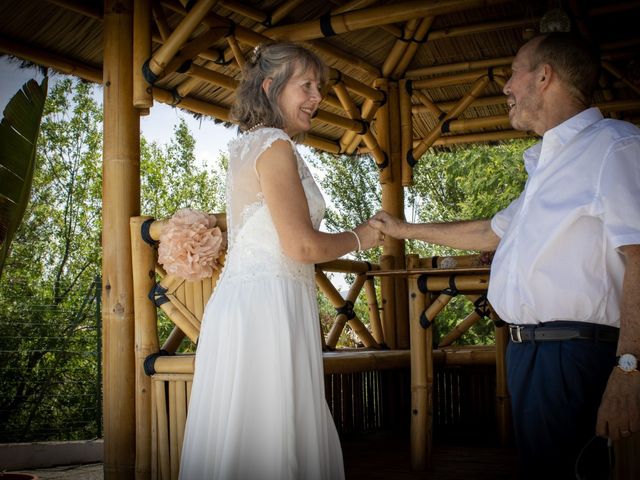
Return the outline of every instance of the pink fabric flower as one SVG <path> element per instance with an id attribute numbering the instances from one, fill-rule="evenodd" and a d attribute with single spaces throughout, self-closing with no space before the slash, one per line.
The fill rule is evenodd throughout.
<path id="1" fill-rule="evenodd" d="M 165 268 L 166 272 L 189 280 L 198 280 L 212 276 L 214 270 L 220 269 L 220 265 L 217 260 L 221 252 L 226 246 L 226 239 L 220 228 L 215 226 L 216 220 L 214 216 L 190 209 L 180 209 L 168 220 L 161 233 L 158 254 L 158 262 Z"/>

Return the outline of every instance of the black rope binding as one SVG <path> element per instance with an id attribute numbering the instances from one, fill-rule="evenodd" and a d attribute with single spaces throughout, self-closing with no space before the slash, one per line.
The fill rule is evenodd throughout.
<path id="1" fill-rule="evenodd" d="M 376 163 L 377 166 L 379 170 L 381 170 L 385 168 L 389 165 L 389 160 L 388 156 L 386 152 L 383 152 L 384 158 L 384 160 L 380 163 Z"/>
<path id="2" fill-rule="evenodd" d="M 155 368 L 155 362 L 158 357 L 163 356 L 167 356 L 171 354 L 165 350 L 160 350 L 159 352 L 148 355 L 145 359 L 143 365 L 144 372 L 147 376 L 151 376 L 156 373 Z"/>
<path id="3" fill-rule="evenodd" d="M 322 33 L 324 37 L 328 37 L 336 35 L 336 33 L 333 29 L 331 23 L 331 17 L 330 13 L 326 13 L 320 17 L 320 28 Z"/>
<path id="4" fill-rule="evenodd" d="M 423 329 L 425 329 L 429 328 L 432 324 L 432 322 L 427 318 L 426 314 L 426 310 L 421 313 L 419 321 L 420 325 Z"/>
<path id="5" fill-rule="evenodd" d="M 413 155 L 413 151 L 412 149 L 407 151 L 406 160 L 409 166 L 413 168 L 417 164 L 417 160 L 416 160 Z"/>
<path id="6" fill-rule="evenodd" d="M 432 268 L 438 268 L 438 264 L 439 256 L 434 256 L 431 258 Z"/>
<path id="7" fill-rule="evenodd" d="M 144 241 L 148 244 L 152 246 L 156 246 L 156 241 L 151 237 L 150 232 L 151 224 L 155 221 L 152 217 L 143 222 L 141 226 L 141 236 Z"/>
<path id="8" fill-rule="evenodd" d="M 421 274 L 418 278 L 417 283 L 419 291 L 424 294 L 428 293 L 427 286 L 428 275 L 424 274 Z"/>
<path id="9" fill-rule="evenodd" d="M 162 287 L 159 283 L 155 283 L 148 294 L 148 298 L 158 307 L 170 301 L 166 295 L 167 289 L 168 288 Z"/>
<path id="10" fill-rule="evenodd" d="M 344 314 L 347 318 L 349 320 L 353 319 L 356 315 L 353 309 L 355 307 L 354 306 L 353 302 L 349 301 L 345 301 L 345 304 L 341 307 L 336 307 L 335 309 L 338 315 L 339 314 Z"/>
<path id="11" fill-rule="evenodd" d="M 155 85 L 154 84 L 158 78 L 158 77 L 150 68 L 149 63 L 151 59 L 150 57 L 149 59 L 144 62 L 142 68 L 143 78 L 144 76 L 145 81 L 151 85 Z"/>
<path id="12" fill-rule="evenodd" d="M 482 318 L 490 318 L 490 312 L 489 303 L 487 299 L 486 295 L 482 294 L 477 300 L 473 302 L 475 312 Z"/>
<path id="13" fill-rule="evenodd" d="M 443 293 L 452 297 L 458 296 L 459 292 L 459 291 L 456 286 L 455 283 L 456 276 L 452 274 L 449 278 L 449 288 L 442 290 L 442 294 Z"/>
<path id="14" fill-rule="evenodd" d="M 185 60 L 176 70 L 177 73 L 184 73 L 188 71 L 192 64 L 193 63 L 191 59 L 187 59 L 189 60 Z"/>

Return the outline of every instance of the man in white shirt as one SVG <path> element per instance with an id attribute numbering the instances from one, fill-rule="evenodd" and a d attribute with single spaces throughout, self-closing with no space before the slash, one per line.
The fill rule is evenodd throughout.
<path id="1" fill-rule="evenodd" d="M 575 478 L 576 463 L 589 464 L 589 478 L 606 478 L 609 469 L 603 437 L 615 440 L 640 431 L 640 373 L 636 364 L 640 354 L 640 129 L 629 123 L 604 118 L 597 108 L 589 108 L 599 72 L 599 61 L 582 40 L 569 34 L 554 33 L 533 38 L 520 49 L 512 63 L 512 76 L 504 87 L 511 125 L 516 129 L 536 132 L 543 139 L 523 154 L 528 180 L 521 196 L 491 219 L 437 224 L 408 224 L 382 211 L 369 223 L 384 233 L 399 238 L 410 238 L 467 250 L 496 250 L 492 265 L 488 297 L 499 316 L 508 324 L 511 339 L 507 353 L 507 373 L 512 402 L 515 431 L 524 475 L 533 478 Z"/>

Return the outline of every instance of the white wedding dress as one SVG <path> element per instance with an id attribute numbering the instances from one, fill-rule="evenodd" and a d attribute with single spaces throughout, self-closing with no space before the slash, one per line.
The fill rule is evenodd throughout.
<path id="1" fill-rule="evenodd" d="M 298 263 L 284 255 L 268 209 L 263 200 L 256 165 L 257 157 L 279 139 L 292 142 L 283 130 L 271 128 L 264 128 L 242 135 L 229 143 L 229 166 L 227 182 L 227 213 L 229 248 L 224 269 L 214 293 L 206 306 L 196 353 L 195 370 L 182 453 L 180 480 L 230 479 L 247 480 L 322 479 L 335 480 L 344 478 L 342 454 L 338 435 L 325 399 L 320 335 L 313 265 Z M 318 228 L 324 214 L 324 200 L 307 167 L 292 143 L 314 227 Z"/>

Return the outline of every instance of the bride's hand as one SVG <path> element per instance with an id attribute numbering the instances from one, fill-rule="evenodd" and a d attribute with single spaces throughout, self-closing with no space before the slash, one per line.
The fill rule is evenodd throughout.
<path id="1" fill-rule="evenodd" d="M 367 250 L 374 247 L 384 244 L 385 234 L 371 227 L 368 222 L 364 222 L 354 229 L 360 240 L 361 250 Z"/>

